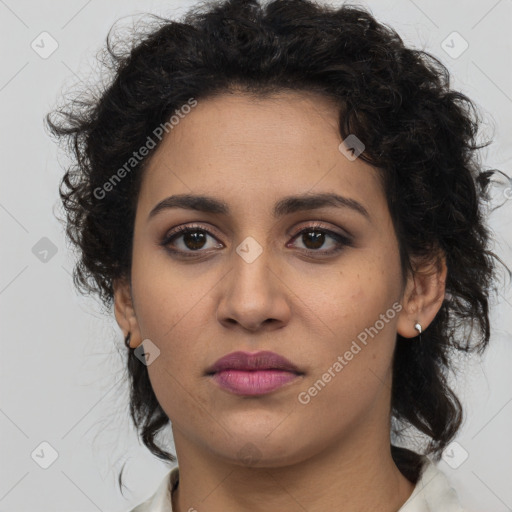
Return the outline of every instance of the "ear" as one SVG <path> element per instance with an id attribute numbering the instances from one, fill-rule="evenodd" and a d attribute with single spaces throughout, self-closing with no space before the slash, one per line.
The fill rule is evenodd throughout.
<path id="1" fill-rule="evenodd" d="M 131 284 L 127 279 L 118 279 L 113 282 L 114 296 L 114 311 L 117 323 L 123 332 L 124 339 L 130 332 L 130 347 L 135 348 L 141 344 L 142 339 L 138 322 L 136 317 L 132 299 Z"/>
<path id="2" fill-rule="evenodd" d="M 430 325 L 441 307 L 445 297 L 445 288 L 447 269 L 445 256 L 441 253 L 429 260 L 421 262 L 417 260 L 413 262 L 414 271 L 408 277 L 401 303 L 403 307 L 398 316 L 397 331 L 402 337 L 412 338 L 418 335 L 418 331 L 414 327 L 416 323 L 420 324 L 423 332 Z"/>

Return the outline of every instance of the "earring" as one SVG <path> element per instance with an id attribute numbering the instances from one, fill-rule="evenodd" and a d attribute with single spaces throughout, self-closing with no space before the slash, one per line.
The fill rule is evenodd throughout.
<path id="1" fill-rule="evenodd" d="M 125 344 L 127 348 L 131 348 L 130 346 L 131 332 L 129 332 L 127 336 L 126 335 L 124 342 L 125 340 Z"/>
<path id="2" fill-rule="evenodd" d="M 419 341 L 421 341 L 422 326 L 421 325 L 418 321 L 416 324 L 415 322 L 414 328 L 418 331 L 419 335 Z"/>

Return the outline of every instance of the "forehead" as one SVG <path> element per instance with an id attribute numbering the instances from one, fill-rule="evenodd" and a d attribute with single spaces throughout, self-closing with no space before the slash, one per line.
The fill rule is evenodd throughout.
<path id="1" fill-rule="evenodd" d="M 164 150 L 172 148 L 174 158 L 192 158 L 196 161 L 210 160 L 213 156 L 220 161 L 224 155 L 226 160 L 236 156 L 248 162 L 257 155 L 259 164 L 266 159 L 288 159 L 290 150 L 318 160 L 318 142 L 324 148 L 331 144 L 335 150 L 339 136 L 337 126 L 338 110 L 332 101 L 313 93 L 286 92 L 265 97 L 239 93 L 223 94 L 205 99 L 200 99 L 190 113 L 183 115 L 178 124 L 171 129 L 157 153 L 170 155 Z"/>
<path id="2" fill-rule="evenodd" d="M 198 101 L 188 114 L 184 115 L 162 140 L 145 169 L 140 195 L 141 205 L 146 210 L 169 194 L 191 193 L 228 196 L 244 192 L 247 201 L 302 193 L 335 190 L 352 195 L 357 200 L 370 200 L 372 195 L 383 193 L 377 171 L 361 160 L 349 161 L 338 149 L 341 139 L 338 128 L 339 109 L 333 101 L 316 93 L 302 92 L 285 92 L 266 97 L 258 97 L 241 93 L 220 95 Z"/>

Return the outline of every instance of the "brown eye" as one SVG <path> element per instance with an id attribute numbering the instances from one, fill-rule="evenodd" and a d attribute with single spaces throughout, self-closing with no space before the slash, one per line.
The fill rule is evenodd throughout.
<path id="1" fill-rule="evenodd" d="M 304 251 L 311 254 L 326 255 L 334 254 L 340 252 L 346 246 L 353 246 L 353 242 L 349 237 L 315 225 L 307 227 L 295 235 L 293 239 L 301 242 L 304 246 Z M 322 249 L 327 244 L 329 247 Z"/>
<path id="2" fill-rule="evenodd" d="M 322 232 L 318 231 L 309 230 L 302 233 L 302 240 L 305 244 L 308 249 L 318 249 L 322 247 L 325 242 L 326 234 Z"/>
<path id="3" fill-rule="evenodd" d="M 200 231 L 188 231 L 182 235 L 184 245 L 191 250 L 195 250 L 203 248 L 205 244 L 207 236 L 204 232 Z"/>
<path id="4" fill-rule="evenodd" d="M 193 256 L 193 254 L 185 254 L 188 253 L 193 253 L 206 252 L 205 247 L 207 248 L 208 237 L 209 238 L 215 239 L 208 231 L 202 228 L 194 226 L 180 226 L 165 237 L 165 239 L 160 243 L 174 253 L 181 253 L 186 256 Z M 223 246 L 221 243 L 213 246 L 218 248 Z"/>

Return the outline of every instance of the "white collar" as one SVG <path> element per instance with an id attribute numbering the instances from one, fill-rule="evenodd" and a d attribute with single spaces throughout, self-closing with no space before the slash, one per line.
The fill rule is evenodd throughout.
<path id="1" fill-rule="evenodd" d="M 425 462 L 413 492 L 406 502 L 401 507 L 398 512 L 465 512 L 459 502 L 457 494 L 444 473 L 428 458 L 424 457 Z"/>

